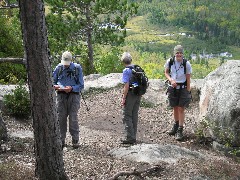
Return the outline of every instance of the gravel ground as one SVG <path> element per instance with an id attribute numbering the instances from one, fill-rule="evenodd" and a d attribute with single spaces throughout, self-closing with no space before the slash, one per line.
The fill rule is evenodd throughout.
<path id="1" fill-rule="evenodd" d="M 120 104 L 121 90 L 118 88 L 114 88 L 107 91 L 103 91 L 90 93 L 84 96 L 87 104 L 90 108 L 88 112 L 84 103 L 82 100 L 79 116 L 79 121 L 81 128 L 80 132 L 81 136 L 81 146 L 78 150 L 71 147 L 71 138 L 68 132 L 67 141 L 68 147 L 64 149 L 64 158 L 66 171 L 70 179 L 76 180 L 95 179 L 93 180 L 109 179 L 117 173 L 121 171 L 141 171 L 152 167 L 152 164 L 132 162 L 124 159 L 117 159 L 108 155 L 108 151 L 112 149 L 120 146 L 119 141 L 122 136 L 123 125 L 122 124 L 122 112 Z M 207 161 L 196 159 L 182 159 L 174 164 L 163 163 L 156 164 L 159 168 L 154 171 L 147 171 L 142 174 L 143 179 L 222 179 L 240 179 L 240 174 L 239 170 L 240 166 L 236 159 L 224 156 L 223 154 L 214 151 L 209 144 L 204 143 L 200 143 L 194 133 L 198 119 L 197 118 L 199 113 L 198 106 L 198 102 L 190 104 L 192 105 L 186 110 L 185 139 L 183 142 L 177 142 L 174 138 L 167 135 L 166 132 L 172 125 L 172 110 L 168 108 L 166 103 L 155 107 L 146 107 L 146 104 L 140 108 L 139 116 L 138 135 L 138 143 L 147 143 L 170 144 L 176 145 L 200 152 L 211 158 L 207 158 Z M 8 167 L 15 167 L 18 171 L 11 170 L 16 174 L 11 176 L 10 180 L 19 179 L 33 179 L 35 161 L 33 153 L 33 141 L 30 137 L 21 140 L 12 138 L 7 145 L 7 152 L 0 152 L 0 166 L 8 164 Z M 7 117 L 7 127 L 10 131 L 23 130 L 31 130 L 31 124 L 17 121 Z M 134 176 L 130 176 L 118 179 L 141 179 Z M 7 173 L 3 170 L 0 170 L 0 177 L 4 177 L 1 173 Z"/>

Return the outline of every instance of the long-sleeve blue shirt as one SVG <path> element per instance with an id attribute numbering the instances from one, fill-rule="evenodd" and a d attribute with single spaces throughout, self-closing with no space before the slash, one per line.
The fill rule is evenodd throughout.
<path id="1" fill-rule="evenodd" d="M 61 64 L 58 65 L 55 69 L 53 73 L 53 75 L 54 85 L 67 86 L 72 86 L 73 89 L 71 90 L 74 92 L 79 92 L 84 89 L 84 85 L 83 74 L 81 66 L 79 64 L 73 63 L 71 62 L 69 67 L 66 67 Z M 59 72 L 60 71 L 62 72 Z"/>

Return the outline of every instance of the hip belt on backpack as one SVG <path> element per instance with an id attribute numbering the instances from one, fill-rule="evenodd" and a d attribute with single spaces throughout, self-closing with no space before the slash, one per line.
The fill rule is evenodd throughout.
<path id="1" fill-rule="evenodd" d="M 187 87 L 186 83 L 177 83 L 177 85 L 176 89 L 183 89 Z"/>

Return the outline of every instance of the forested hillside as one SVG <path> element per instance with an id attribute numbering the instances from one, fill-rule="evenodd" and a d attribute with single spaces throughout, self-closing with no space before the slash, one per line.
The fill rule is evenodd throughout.
<path id="1" fill-rule="evenodd" d="M 234 0 L 200 0 L 202 1 L 194 0 L 168 0 L 164 1 L 160 0 L 138 0 L 139 4 L 138 15 L 144 15 L 148 14 L 148 17 L 151 23 L 159 26 L 160 28 L 162 25 L 169 26 L 175 26 L 181 28 L 181 27 L 185 28 L 191 32 L 188 33 L 196 35 L 199 39 L 209 40 L 213 43 L 233 45 L 240 46 L 240 26 L 239 22 L 240 16 L 240 5 L 238 1 Z"/>
<path id="2" fill-rule="evenodd" d="M 240 59 L 240 34 L 239 25 L 240 4 L 235 0 L 226 1 L 222 0 L 213 1 L 207 0 L 196 1 L 198 0 L 127 0 L 119 1 L 115 0 L 99 1 L 92 0 L 72 1 L 55 0 L 51 1 L 45 0 L 46 17 L 48 29 L 48 37 L 52 60 L 51 58 L 53 68 L 59 61 L 62 52 L 68 50 L 78 57 L 73 60 L 82 64 L 85 75 L 92 73 L 96 73 L 107 74 L 113 72 L 121 72 L 123 67 L 119 61 L 119 57 L 123 51 L 129 51 L 133 56 L 134 62 L 143 66 L 149 78 L 164 78 L 163 70 L 163 66 L 167 58 L 171 56 L 173 47 L 177 44 L 182 44 L 185 49 L 185 57 L 189 59 L 193 65 L 193 78 L 203 78 L 210 72 L 228 59 Z M 23 52 L 18 9 L 0 9 L 0 21 L 2 25 L 0 32 L 1 41 L 0 44 L 0 57 L 23 57 Z M 21 71 L 26 71 L 21 67 L 4 63 L 0 63 L 0 69 L 8 72 L 0 74 L 0 83 L 15 83 L 26 75 Z M 225 53 L 227 52 L 232 56 L 219 56 L 220 53 Z"/>

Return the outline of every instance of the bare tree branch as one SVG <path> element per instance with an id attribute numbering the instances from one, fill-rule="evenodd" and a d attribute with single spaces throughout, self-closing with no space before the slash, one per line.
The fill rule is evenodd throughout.
<path id="1" fill-rule="evenodd" d="M 22 58 L 0 58 L 0 63 L 5 62 L 9 62 L 13 63 L 24 64 L 25 66 L 26 62 L 26 59 Z"/>
<path id="2" fill-rule="evenodd" d="M 6 9 L 19 8 L 19 6 L 17 5 L 11 5 L 9 6 L 1 6 L 0 9 Z"/>
<path id="3" fill-rule="evenodd" d="M 15 8 L 19 8 L 18 4 L 10 4 L 9 0 L 0 0 L 0 9 L 6 9 Z"/>

